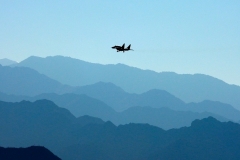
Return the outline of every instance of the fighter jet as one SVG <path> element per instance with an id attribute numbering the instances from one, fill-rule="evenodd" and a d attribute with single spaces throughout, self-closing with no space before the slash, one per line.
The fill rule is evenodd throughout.
<path id="1" fill-rule="evenodd" d="M 121 51 L 125 52 L 126 51 L 132 50 L 131 48 L 130 50 L 131 44 L 126 48 L 123 47 L 125 47 L 125 43 L 121 46 L 116 46 L 116 45 L 111 48 L 118 50 L 117 51 L 117 52 Z"/>

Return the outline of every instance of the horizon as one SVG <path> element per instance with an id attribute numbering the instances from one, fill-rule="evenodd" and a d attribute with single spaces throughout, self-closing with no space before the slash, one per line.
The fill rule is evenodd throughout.
<path id="1" fill-rule="evenodd" d="M 240 46 L 240 26 L 239 15 L 240 1 L 235 0 L 231 1 L 217 0 L 196 2 L 171 0 L 166 2 L 152 1 L 123 1 L 119 2 L 99 1 L 88 1 L 80 2 L 76 1 L 66 2 L 62 1 L 56 2 L 45 1 L 37 2 L 28 1 L 14 2 L 4 0 L 0 2 L 0 20 L 2 25 L 0 27 L 0 41 L 2 45 L 0 49 L 0 59 L 5 58 L 19 62 L 27 58 L 32 55 L 42 57 L 61 55 L 70 57 L 88 62 L 102 64 L 117 64 L 119 63 L 145 70 L 152 70 L 156 72 L 173 72 L 179 74 L 205 74 L 219 79 L 229 84 L 240 85 L 240 75 L 239 71 L 240 65 Z M 134 51 L 122 53 L 117 52 L 110 47 L 114 46 L 123 44 L 130 45 Z"/>
<path id="2" fill-rule="evenodd" d="M 95 62 L 90 62 L 75 58 L 68 56 L 56 55 L 52 56 L 48 56 L 44 57 L 36 56 L 32 55 L 32 56 L 26 58 L 19 62 L 15 61 L 15 62 L 20 63 L 25 60 L 31 57 L 36 57 L 46 59 L 44 58 L 53 57 L 59 57 L 57 56 L 61 57 L 73 59 L 86 62 L 89 63 L 103 65 L 119 65 L 117 64 L 123 65 L 127 65 L 125 66 L 136 68 L 141 70 L 152 71 L 158 73 L 172 73 L 180 75 L 196 75 L 198 74 L 213 77 L 211 78 L 215 78 L 228 84 L 231 85 L 239 86 L 240 88 L 240 85 L 235 84 L 231 84 L 223 80 L 213 76 L 201 73 L 179 73 L 171 71 L 162 71 L 158 72 L 154 70 L 149 69 L 145 69 L 134 66 L 129 65 L 121 63 L 109 64 L 103 64 Z M 1 60 L 6 59 L 12 61 L 13 61 L 13 60 L 6 58 L 2 58 L 4 59 L 0 59 Z"/>

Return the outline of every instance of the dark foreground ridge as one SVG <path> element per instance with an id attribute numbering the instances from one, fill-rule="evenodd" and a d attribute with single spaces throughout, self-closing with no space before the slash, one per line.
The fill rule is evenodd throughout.
<path id="1" fill-rule="evenodd" d="M 30 146 L 32 147 L 24 148 L 6 148 L 0 147 L 0 159 L 3 160 L 62 160 L 56 156 L 47 149 L 45 147 L 35 146 Z"/>
<path id="2" fill-rule="evenodd" d="M 204 159 L 215 160 L 223 159 L 240 160 L 240 125 L 232 122 L 220 122 L 211 117 L 200 120 L 193 121 L 190 127 L 185 127 L 177 129 L 166 130 L 146 124 L 129 124 L 117 126 L 110 122 L 104 122 L 99 119 L 87 116 L 79 118 L 74 117 L 68 110 L 59 107 L 50 101 L 46 100 L 39 100 L 35 102 L 22 101 L 17 103 L 0 102 L 0 129 L 1 127 L 0 137 L 1 147 L 7 147 L 11 146 L 18 147 L 27 147 L 36 144 L 47 148 L 53 153 L 64 160 L 119 160 L 156 160 L 160 159 L 175 160 L 206 160 Z"/>

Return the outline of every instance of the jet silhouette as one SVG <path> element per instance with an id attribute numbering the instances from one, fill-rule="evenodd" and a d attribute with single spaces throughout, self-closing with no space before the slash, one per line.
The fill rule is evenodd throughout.
<path id="1" fill-rule="evenodd" d="M 125 52 L 126 51 L 132 50 L 131 48 L 130 50 L 131 44 L 126 48 L 123 47 L 125 47 L 125 43 L 121 46 L 116 46 L 116 45 L 111 48 L 118 50 L 117 51 L 117 52 L 121 51 Z"/>

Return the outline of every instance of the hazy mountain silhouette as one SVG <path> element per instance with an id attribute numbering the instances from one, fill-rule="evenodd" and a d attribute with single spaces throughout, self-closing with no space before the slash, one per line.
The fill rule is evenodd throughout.
<path id="1" fill-rule="evenodd" d="M 184 106 L 184 102 L 165 91 L 157 90 L 152 90 L 142 94 L 130 94 L 126 92 L 120 88 L 111 83 L 105 83 L 101 82 L 95 84 L 82 87 L 78 87 L 75 91 L 77 93 L 83 93 L 100 100 L 106 103 L 106 104 L 102 103 L 90 98 L 90 96 L 88 100 L 83 101 L 83 98 L 76 101 L 76 96 L 69 98 L 65 95 L 66 98 L 58 98 L 54 101 L 58 106 L 63 107 L 68 109 L 76 116 L 88 115 L 101 118 L 104 120 L 113 120 L 115 116 L 114 112 L 109 106 L 114 107 L 113 108 L 118 111 L 122 111 L 130 107 L 135 106 L 149 106 L 157 108 L 160 107 L 168 107 L 172 109 L 179 110 L 186 110 Z M 17 67 L 13 68 L 9 67 L 1 67 L 1 80 L 0 91 L 7 93 L 25 95 L 33 95 L 42 93 L 47 92 L 54 92 L 69 91 L 74 89 L 68 86 L 63 86 L 58 82 L 51 79 L 31 69 L 23 67 Z M 239 120 L 239 112 L 235 110 L 229 106 L 227 110 L 223 110 L 215 105 L 215 109 L 208 110 L 206 107 L 201 107 L 197 110 L 195 106 L 192 110 L 189 106 L 187 110 L 191 110 L 197 112 L 209 112 L 220 115 L 229 119 L 234 120 Z M 52 100 L 55 98 L 50 96 L 48 97 L 40 97 L 36 99 L 48 99 Z M 1 100 L 7 101 L 11 101 L 12 97 L 8 99 L 4 98 Z M 120 123 L 117 121 L 113 121 L 117 124 Z M 21 98 L 27 100 L 29 99 L 23 98 Z M 114 119 L 120 119 L 119 117 Z M 108 104 L 110 106 L 105 105 Z"/>
<path id="2" fill-rule="evenodd" d="M 42 94 L 32 97 L 28 96 L 10 95 L 5 94 L 0 92 L 0 99 L 1 101 L 12 102 L 19 102 L 23 100 L 25 100 L 33 102 L 37 100 L 41 100 L 44 99 L 49 100 L 55 103 L 57 106 L 68 109 L 75 117 L 81 117 L 79 116 L 89 115 L 94 117 L 98 117 L 104 120 L 109 120 L 109 118 L 114 117 L 117 112 L 109 106 L 103 102 L 97 99 L 95 99 L 86 95 L 82 94 L 78 95 L 78 94 L 69 93 L 60 95 L 53 93 L 46 93 Z"/>
<path id="3" fill-rule="evenodd" d="M 47 93 L 52 92 L 59 93 L 71 90 L 71 87 L 62 84 L 55 80 L 51 79 L 45 75 L 41 74 L 34 70 L 26 67 L 8 67 L 0 66 L 0 92 L 7 93 L 7 94 L 24 95 L 32 96 L 37 95 L 43 93 Z"/>
<path id="4" fill-rule="evenodd" d="M 47 99 L 52 101 L 57 105 L 60 107 L 62 107 L 68 109 L 71 113 L 77 117 L 83 116 L 85 115 L 89 115 L 93 117 L 98 117 L 104 120 L 109 120 L 116 116 L 116 112 L 109 106 L 103 102 L 99 100 L 92 98 L 86 95 L 82 95 L 72 94 L 68 93 L 70 94 L 56 95 L 58 94 L 42 94 L 34 97 L 30 99 L 30 100 L 34 101 L 40 99 Z"/>
<path id="5" fill-rule="evenodd" d="M 0 147 L 0 159 L 3 160 L 62 160 L 56 156 L 47 149 L 45 147 L 35 146 L 30 146 L 32 147 L 24 148 L 6 148 Z"/>
<path id="6" fill-rule="evenodd" d="M 1 92 L 0 93 L 0 101 L 11 102 L 19 102 L 23 100 L 29 100 L 32 98 L 29 96 L 25 96 L 12 94 L 8 94 Z"/>
<path id="7" fill-rule="evenodd" d="M 0 65 L 5 66 L 7 66 L 12 65 L 17 63 L 18 62 L 5 58 L 4 59 L 0 59 Z"/>
<path id="8" fill-rule="evenodd" d="M 100 100 L 104 102 L 115 109 L 117 111 L 122 111 L 129 108 L 129 107 L 136 106 L 149 106 L 157 108 L 164 107 L 168 107 L 173 109 L 177 109 L 181 110 L 181 109 L 185 104 L 184 102 L 172 95 L 165 91 L 161 90 L 151 90 L 147 92 L 140 94 L 131 94 L 126 92 L 119 87 L 111 83 L 110 83 L 99 82 L 92 85 L 88 85 L 80 87 L 76 87 L 78 88 L 74 91 L 74 93 L 81 94 L 85 94 L 92 97 Z"/>
<path id="9" fill-rule="evenodd" d="M 240 125 L 232 122 L 222 123 L 212 118 L 194 121 L 190 127 L 165 131 L 157 127 L 154 127 L 147 124 L 132 124 L 116 126 L 110 122 L 103 122 L 100 120 L 86 116 L 84 117 L 76 118 L 65 109 L 60 108 L 50 101 L 44 100 L 34 102 L 30 102 L 24 101 L 16 103 L 4 102 L 0 102 L 0 142 L 3 147 L 24 147 L 34 145 L 44 146 L 52 151 L 54 154 L 63 159 L 73 160 L 78 159 L 112 159 L 116 160 L 121 159 L 159 159 L 163 157 L 166 159 L 174 159 L 174 153 L 178 154 L 177 159 L 194 159 L 194 156 L 204 159 L 207 155 L 212 159 L 219 159 L 228 157 L 231 159 L 240 159 L 240 140 L 239 136 L 240 130 Z M 176 151 L 180 148 L 183 153 L 187 153 L 186 156 Z M 185 140 L 188 143 L 178 143 Z"/>
<path id="10" fill-rule="evenodd" d="M 227 121 L 228 119 L 215 114 L 205 112 L 201 113 L 196 113 L 188 111 L 174 111 L 170 109 L 166 108 L 139 107 L 132 107 L 122 112 L 117 112 L 103 102 L 99 100 L 89 97 L 85 95 L 67 94 L 60 95 L 54 94 L 43 94 L 34 97 L 30 100 L 34 101 L 40 99 L 47 99 L 53 101 L 57 105 L 64 108 L 68 109 L 71 113 L 77 117 L 87 115 L 100 118 L 105 121 L 112 121 L 115 125 L 133 123 L 147 123 L 164 129 L 179 128 L 185 126 L 190 126 L 191 122 L 196 119 L 202 119 L 211 116 L 221 121 Z M 145 98 L 140 96 L 137 100 L 143 99 Z M 240 119 L 240 112 L 237 117 Z M 163 96 L 164 99 L 167 96 Z M 158 98 L 162 100 L 162 97 Z M 157 102 L 153 101 L 152 103 Z M 160 103 L 162 102 L 158 101 Z"/>
<path id="11" fill-rule="evenodd" d="M 104 102 L 115 109 L 117 111 L 121 111 L 128 108 L 132 106 L 132 105 L 128 106 L 122 102 L 130 96 L 134 96 L 136 94 L 131 94 L 124 91 L 124 90 L 117 86 L 111 83 L 98 82 L 98 83 L 92 85 L 88 85 L 80 87 L 76 87 L 76 88 L 73 92 L 73 93 L 80 94 L 85 94 L 89 96 L 100 100 Z"/>
<path id="12" fill-rule="evenodd" d="M 239 136 L 236 135 L 240 133 L 240 125 L 230 122 L 225 123 L 221 123 L 210 117 L 202 120 L 197 120 L 192 123 L 191 127 L 187 128 L 182 128 L 178 130 L 168 130 L 169 135 L 174 136 L 172 137 L 177 137 L 175 141 L 160 151 L 155 152 L 155 155 L 147 158 L 152 159 L 167 159 L 172 160 L 183 159 L 187 159 L 192 160 L 190 159 L 199 160 L 206 159 L 212 160 L 227 159 L 236 160 L 240 158 L 240 151 L 239 153 L 240 148 L 237 144 L 240 140 Z"/>
<path id="13" fill-rule="evenodd" d="M 99 82 L 95 84 L 79 87 L 73 93 L 81 94 L 85 94 L 100 100 L 104 102 L 118 111 L 122 111 L 128 108 L 135 106 L 143 106 L 141 107 L 150 106 L 156 108 L 166 107 L 174 110 L 181 111 L 191 111 L 200 113 L 207 112 L 219 115 L 225 117 L 234 121 L 238 121 L 240 118 L 240 111 L 236 109 L 230 105 L 215 101 L 206 100 L 202 102 L 196 103 L 185 103 L 178 98 L 165 91 L 161 90 L 154 89 L 141 94 L 131 94 L 126 92 L 112 83 Z"/>
<path id="14" fill-rule="evenodd" d="M 194 121 L 190 127 L 166 131 L 148 125 L 138 124 L 132 124 L 115 127 L 112 123 L 108 122 L 103 125 L 97 125 L 85 126 L 78 132 L 81 138 L 84 135 L 89 135 L 83 139 L 80 138 L 79 143 L 69 147 L 64 152 L 72 156 L 71 159 L 98 159 L 102 160 L 107 159 L 114 159 L 118 160 L 129 159 L 143 160 L 168 159 L 185 159 L 189 160 L 196 159 L 209 159 L 213 160 L 224 159 L 240 159 L 239 144 L 240 140 L 239 136 L 240 130 L 240 125 L 231 122 L 225 123 L 221 123 L 212 118 L 206 118 L 208 119 Z M 73 154 L 77 150 L 79 154 Z"/>
<path id="15" fill-rule="evenodd" d="M 105 121 L 111 121 L 116 125 L 132 123 L 147 123 L 151 125 L 157 126 L 164 129 L 179 128 L 185 126 L 190 126 L 191 122 L 197 119 L 202 119 L 211 116 L 221 121 L 228 121 L 228 119 L 213 113 L 204 112 L 200 113 L 196 113 L 189 111 L 175 111 L 168 108 L 137 107 L 132 107 L 122 112 L 117 112 L 103 102 L 99 100 L 89 97 L 85 95 L 67 94 L 60 95 L 54 94 L 43 94 L 27 99 L 33 101 L 40 99 L 45 99 L 53 101 L 57 105 L 64 108 L 68 109 L 71 113 L 77 117 L 88 115 L 94 117 L 100 118 Z M 240 112 L 239 114 L 239 120 L 240 118 Z"/>
<path id="16" fill-rule="evenodd" d="M 228 121 L 228 119 L 215 114 L 206 112 L 202 113 L 196 113 L 188 111 L 175 111 L 168 108 L 163 108 L 141 107 L 132 107 L 122 112 L 117 112 L 103 102 L 93 98 L 91 98 L 85 95 L 67 94 L 62 95 L 52 94 L 43 94 L 33 97 L 25 97 L 25 100 L 35 101 L 39 99 L 46 99 L 52 101 L 60 107 L 68 109 L 71 113 L 77 117 L 87 115 L 100 118 L 105 121 L 112 121 L 115 125 L 133 123 L 147 123 L 164 129 L 179 128 L 185 126 L 189 126 L 193 120 L 198 119 L 202 119 L 210 116 L 214 117 L 220 121 Z M 6 100 L 5 98 L 0 96 L 0 100 Z M 17 97 L 16 100 L 20 100 Z M 13 96 L 12 100 L 14 100 Z M 6 99 L 12 99 L 8 98 Z"/>
<path id="17" fill-rule="evenodd" d="M 73 123 L 76 118 L 67 110 L 63 108 L 60 108 L 50 101 L 44 100 L 40 100 L 35 102 L 23 101 L 14 103 L 8 102 L 4 102 L 0 101 L 0 125 L 1 131 L 0 136 L 1 146 L 5 147 L 9 146 L 18 147 L 27 147 L 33 145 L 37 145 L 42 144 L 50 149 L 63 143 L 64 139 L 61 138 L 68 133 L 69 128 L 69 124 Z M 9 139 L 15 140 L 10 142 Z M 48 137 L 49 139 L 45 139 L 44 137 Z M 51 139 L 52 141 L 48 140 Z"/>
<path id="18" fill-rule="evenodd" d="M 216 114 L 227 118 L 237 122 L 240 118 L 240 111 L 231 106 L 231 105 L 215 101 L 206 100 L 198 103 L 190 103 L 186 104 L 186 111 L 191 111 L 200 113 L 207 112 Z"/>
<path id="19" fill-rule="evenodd" d="M 229 120 L 225 118 L 215 114 L 206 112 L 202 113 L 198 113 L 189 111 L 175 111 L 168 108 L 161 108 L 141 107 L 132 107 L 118 114 L 117 119 L 115 118 L 111 119 L 112 122 L 117 125 L 121 124 L 136 123 L 141 123 L 153 125 L 161 128 L 165 130 L 176 128 L 180 128 L 186 126 L 190 126 L 192 122 L 193 121 L 197 119 L 202 120 L 200 119 L 206 118 L 210 116 L 215 118 L 220 121 L 224 122 L 225 121 L 229 121 Z"/>
<path id="20" fill-rule="evenodd" d="M 77 117 L 87 115 L 100 118 L 106 121 L 109 120 L 116 124 L 126 124 L 131 122 L 140 123 L 148 123 L 165 129 L 174 128 L 178 128 L 184 126 L 189 126 L 192 121 L 196 119 L 201 119 L 210 116 L 214 117 L 221 121 L 225 121 L 228 119 L 234 121 L 238 121 L 240 118 L 240 112 L 229 105 L 218 102 L 206 101 L 198 103 L 192 103 L 186 104 L 180 100 L 165 91 L 158 90 L 154 90 L 141 94 L 130 94 L 123 91 L 114 85 L 109 83 L 99 83 L 94 85 L 83 87 L 84 89 L 82 93 L 85 93 L 100 99 L 110 101 L 113 106 L 116 104 L 119 106 L 124 105 L 128 107 L 128 109 L 122 112 L 116 112 L 109 106 L 103 102 L 85 95 L 79 95 L 70 93 L 61 95 L 51 93 L 47 94 L 43 94 L 33 97 L 21 96 L 7 95 L 0 92 L 0 100 L 5 101 L 17 102 L 23 100 L 35 101 L 41 99 L 47 99 L 52 101 L 60 107 L 68 109 L 71 113 Z M 120 95 L 125 98 L 119 99 L 119 96 L 115 96 L 113 95 Z M 166 109 L 156 109 L 164 107 Z M 115 99 L 116 103 L 111 100 Z M 131 106 L 139 106 L 137 107 L 129 107 Z M 171 108 L 173 109 L 167 109 L 166 107 Z M 114 90 L 115 87 L 118 90 Z M 120 94 L 117 91 L 121 91 Z"/>
<path id="21" fill-rule="evenodd" d="M 105 123 L 102 119 L 93 117 L 87 115 L 83 115 L 85 116 L 78 117 L 74 124 L 78 126 L 77 127 L 81 126 L 81 127 L 91 124 L 103 124 Z"/>
<path id="22" fill-rule="evenodd" d="M 10 102 L 6 102 L 0 101 L 0 129 L 1 127 L 0 137 L 1 147 L 27 147 L 33 145 L 37 145 L 44 146 L 51 150 L 54 154 L 59 155 L 59 151 L 64 147 L 75 144 L 77 138 L 75 134 L 75 131 L 84 126 L 90 124 L 103 124 L 104 122 L 98 118 L 94 118 L 87 116 L 77 118 L 72 115 L 69 111 L 63 108 L 60 108 L 50 101 L 46 100 L 39 100 L 35 102 L 23 101 L 14 103 Z"/>
<path id="23" fill-rule="evenodd" d="M 32 68 L 64 84 L 76 86 L 81 86 L 96 83 L 100 81 L 107 82 L 111 82 L 122 88 L 126 91 L 132 93 L 141 93 L 153 89 L 160 89 L 165 90 L 186 102 L 199 102 L 205 100 L 210 100 L 223 102 L 231 105 L 240 110 L 240 87 L 235 85 L 230 85 L 220 80 L 207 75 L 197 74 L 192 75 L 186 74 L 178 74 L 170 72 L 163 72 L 159 73 L 148 70 L 143 70 L 121 64 L 113 65 L 103 65 L 86 62 L 72 58 L 59 56 L 43 58 L 35 57 L 32 56 L 16 65 L 20 66 L 24 66 Z"/>
<path id="24" fill-rule="evenodd" d="M 184 102 L 172 95 L 165 91 L 157 90 L 152 90 L 142 94 L 131 94 L 126 92 L 122 89 L 111 83 L 107 83 L 101 82 L 91 85 L 80 87 L 72 88 L 74 87 L 64 86 L 58 82 L 47 77 L 31 69 L 23 67 L 17 67 L 13 68 L 0 66 L 0 76 L 1 82 L 0 87 L 0 91 L 10 94 L 27 95 L 34 95 L 49 92 L 55 92 L 59 93 L 68 92 L 72 90 L 76 90 L 73 92 L 80 94 L 85 94 L 92 97 L 100 100 L 104 102 L 113 108 L 118 111 L 122 111 L 130 107 L 135 106 L 149 106 L 157 108 L 160 107 L 168 107 L 175 110 L 188 110 L 196 112 L 209 112 L 220 115 L 227 118 L 235 121 L 239 120 L 240 113 L 230 106 L 225 104 L 219 103 L 218 104 L 208 101 L 204 102 L 204 105 L 191 103 L 186 109 Z M 111 114 L 114 116 L 113 111 L 106 105 L 97 101 L 90 98 L 86 101 L 79 100 L 77 104 L 75 101 L 73 106 L 70 102 L 66 102 L 71 100 L 66 99 L 65 103 L 58 98 L 58 102 L 57 100 L 53 101 L 60 106 L 69 109 L 75 116 L 89 115 L 99 117 L 105 120 L 107 120 Z M 17 97 L 3 98 L 4 94 L 1 96 L 3 101 L 11 101 Z M 14 101 L 19 101 L 24 99 L 29 100 L 24 96 Z M 42 99 L 46 97 L 39 98 L 37 99 Z M 107 118 L 105 118 L 107 113 L 108 114 Z M 52 100 L 49 96 L 48 99 Z M 88 107 L 87 109 L 82 106 Z M 82 107 L 78 107 L 79 104 Z M 97 108 L 93 108 L 97 106 Z"/>

